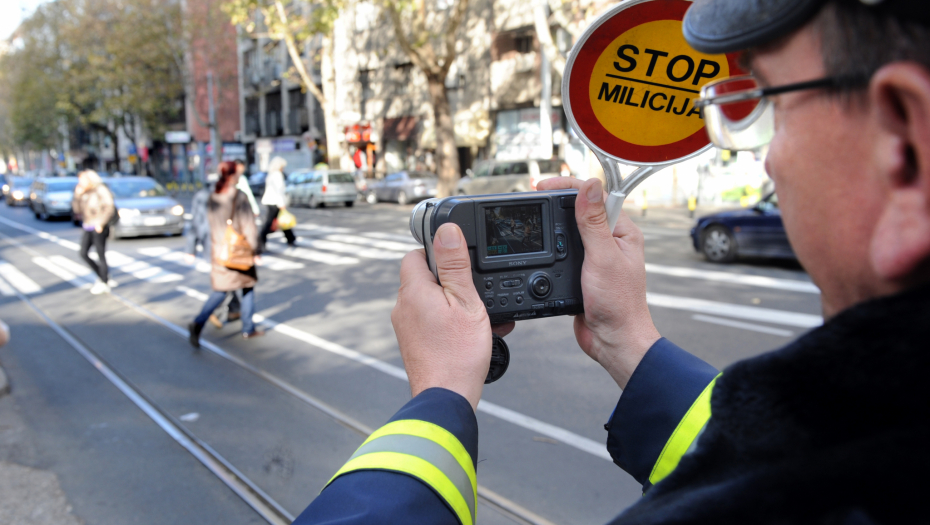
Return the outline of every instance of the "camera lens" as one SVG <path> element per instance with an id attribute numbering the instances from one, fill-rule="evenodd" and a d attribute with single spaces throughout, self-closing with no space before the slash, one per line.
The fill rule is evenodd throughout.
<path id="1" fill-rule="evenodd" d="M 540 298 L 546 297 L 549 293 L 551 288 L 551 283 L 548 277 L 544 275 L 533 276 L 531 283 L 531 289 L 534 295 Z"/>
<path id="2" fill-rule="evenodd" d="M 428 199 L 418 203 L 411 212 L 410 223 L 410 230 L 412 235 L 421 245 L 425 244 L 423 233 L 423 220 L 428 203 L 436 202 L 439 199 Z"/>

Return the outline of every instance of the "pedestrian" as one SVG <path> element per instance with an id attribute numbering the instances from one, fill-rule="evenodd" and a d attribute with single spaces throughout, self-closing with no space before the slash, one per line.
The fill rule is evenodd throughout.
<path id="1" fill-rule="evenodd" d="M 268 174 L 266 178 L 266 186 L 261 203 L 267 207 L 266 217 L 262 229 L 259 241 L 259 254 L 264 252 L 268 234 L 270 234 L 274 221 L 278 215 L 279 211 L 286 209 L 287 203 L 287 198 L 285 190 L 285 182 L 283 170 L 288 163 L 280 157 L 275 157 L 270 162 Z M 296 245 L 296 238 L 291 228 L 283 231 L 288 245 L 292 247 Z"/>
<path id="2" fill-rule="evenodd" d="M 245 176 L 246 168 L 244 161 L 235 159 L 236 169 L 239 176 L 239 182 L 235 186 L 247 196 L 251 208 L 256 217 L 260 216 L 261 211 L 259 205 L 256 200 L 248 181 L 248 177 Z"/>
<path id="3" fill-rule="evenodd" d="M 208 202 L 211 194 L 214 190 L 219 177 L 215 172 L 206 175 L 206 185 L 194 195 L 191 205 L 191 220 L 188 226 L 187 239 L 187 251 L 186 256 L 189 264 L 194 264 L 199 248 L 201 257 L 208 261 L 212 261 L 210 224 L 208 217 Z M 228 292 L 226 299 L 216 310 L 219 314 L 212 312 L 207 320 L 218 329 L 223 327 L 224 320 L 233 321 L 240 319 L 241 304 L 235 292 Z M 257 207 L 253 197 L 250 201 L 253 212 Z M 251 195 L 250 191 L 247 196 Z"/>
<path id="4" fill-rule="evenodd" d="M 577 189 L 574 211 L 585 255 L 581 276 L 584 312 L 573 319 L 576 342 L 623 391 L 605 426 L 606 449 L 615 463 L 642 484 L 644 494 L 611 524 L 898 524 L 927 522 L 927 472 L 930 467 L 927 373 L 930 368 L 930 72 L 930 10 L 924 0 L 696 0 L 692 2 L 654 2 L 650 10 L 684 5 L 683 38 L 705 57 L 740 52 L 746 76 L 713 79 L 696 98 L 708 136 L 721 151 L 767 149 L 766 168 L 777 188 L 782 219 L 795 254 L 820 290 L 824 322 L 783 347 L 718 370 L 661 336 L 650 315 L 643 233 L 624 212 L 615 226 L 609 223 L 601 181 L 554 177 L 540 182 L 539 190 Z M 300 525 L 390 523 L 475 523 L 479 491 L 476 470 L 479 458 L 477 409 L 491 358 L 492 332 L 503 337 L 514 323 L 492 327 L 481 295 L 476 291 L 466 239 L 456 224 L 444 224 L 436 231 L 429 265 L 422 250 L 410 252 L 401 263 L 401 283 L 392 321 L 413 398 L 356 451 L 294 523 Z M 550 457 L 538 455 L 540 468 L 556 468 Z"/>
<path id="5" fill-rule="evenodd" d="M 116 281 L 110 279 L 105 255 L 106 243 L 109 233 L 109 227 L 116 214 L 116 210 L 113 196 L 98 174 L 92 170 L 85 170 L 78 174 L 78 183 L 75 189 L 72 204 L 73 213 L 81 219 L 84 232 L 81 240 L 80 255 L 98 278 L 89 291 L 93 294 L 109 293 L 111 289 L 117 286 Z M 91 245 L 95 246 L 98 257 L 96 262 L 88 255 Z"/>
<path id="6" fill-rule="evenodd" d="M 236 233 L 244 238 L 255 255 L 258 245 L 255 218 L 246 196 L 235 187 L 239 177 L 234 162 L 222 162 L 220 166 L 219 178 L 207 202 L 207 214 L 210 227 L 212 251 L 211 284 L 213 292 L 208 298 L 199 315 L 188 326 L 190 343 L 196 348 L 200 347 L 199 338 L 204 325 L 216 308 L 220 306 L 226 298 L 228 292 L 241 291 L 241 308 L 242 336 L 247 339 L 263 335 L 264 332 L 255 328 L 253 321 L 255 295 L 254 288 L 258 279 L 255 264 L 244 270 L 235 269 L 225 266 L 221 254 L 226 253 L 231 247 L 227 245 L 227 228 L 231 227 Z"/>

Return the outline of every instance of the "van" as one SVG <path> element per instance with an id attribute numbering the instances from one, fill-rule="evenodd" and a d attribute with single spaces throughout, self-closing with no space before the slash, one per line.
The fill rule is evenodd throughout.
<path id="1" fill-rule="evenodd" d="M 527 160 L 490 160 L 477 162 L 474 167 L 466 171 L 466 176 L 459 181 L 456 192 L 460 195 L 469 195 L 535 191 L 539 181 L 552 177 L 559 176 L 562 161 L 558 160 L 531 159 Z"/>
<path id="2" fill-rule="evenodd" d="M 291 205 L 304 205 L 314 209 L 327 204 L 344 203 L 348 208 L 353 206 L 357 196 L 357 187 L 352 173 L 346 171 L 310 170 L 299 170 L 288 175 L 286 182 L 286 193 Z"/>

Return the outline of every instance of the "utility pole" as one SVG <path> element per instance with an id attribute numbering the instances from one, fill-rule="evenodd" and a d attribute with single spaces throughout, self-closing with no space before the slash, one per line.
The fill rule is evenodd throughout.
<path id="1" fill-rule="evenodd" d="M 541 41 L 539 47 L 539 52 L 541 56 L 541 70 L 540 74 L 541 86 L 540 111 L 540 156 L 545 159 L 550 159 L 553 154 L 553 136 L 551 112 L 551 102 L 552 96 L 551 92 L 552 82 L 551 69 L 550 62 Z M 548 19 L 548 4 L 547 0 L 541 0 L 536 9 L 542 10 Z M 547 23 L 545 29 L 548 33 L 549 28 Z"/>
<path id="2" fill-rule="evenodd" d="M 219 135 L 217 126 L 214 96 L 213 74 L 210 70 L 207 74 L 208 90 L 208 114 L 211 146 L 213 151 L 213 170 L 218 174 L 218 166 L 222 158 L 222 151 L 219 139 Z"/>

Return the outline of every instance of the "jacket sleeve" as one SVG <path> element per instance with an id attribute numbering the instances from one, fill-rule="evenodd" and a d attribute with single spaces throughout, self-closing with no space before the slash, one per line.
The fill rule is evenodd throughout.
<path id="1" fill-rule="evenodd" d="M 715 368 L 680 348 L 663 337 L 651 347 L 635 370 L 612 415 L 605 427 L 608 431 L 607 448 L 615 463 L 643 484 L 645 491 L 671 472 L 710 417 L 709 400 L 712 387 L 718 372 Z"/>
<path id="2" fill-rule="evenodd" d="M 374 523 L 460 524 L 471 525 L 475 523 L 477 495 L 476 466 L 478 431 L 475 415 L 469 403 L 460 395 L 445 389 L 433 388 L 419 394 L 394 415 L 388 423 L 372 434 L 333 477 L 320 494 L 295 521 L 293 525 L 358 525 Z"/>
<path id="3" fill-rule="evenodd" d="M 241 175 L 237 183 L 236 187 L 244 193 L 247 197 L 251 208 L 254 215 L 260 215 L 260 209 L 252 191 L 248 183 L 248 179 Z"/>

